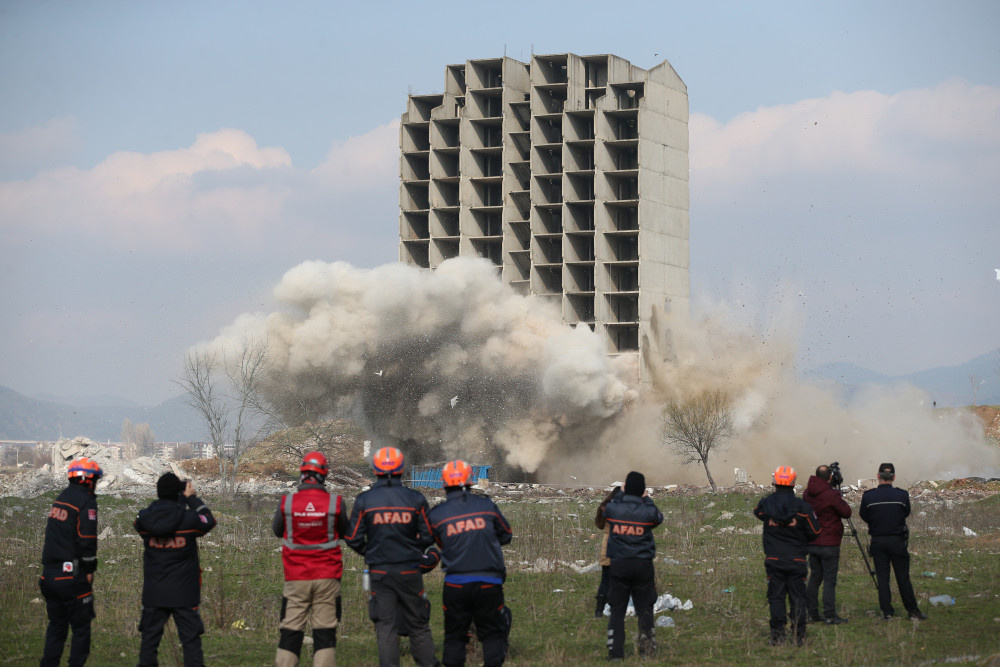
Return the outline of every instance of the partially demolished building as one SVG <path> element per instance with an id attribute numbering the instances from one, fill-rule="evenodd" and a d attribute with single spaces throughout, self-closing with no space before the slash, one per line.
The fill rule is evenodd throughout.
<path id="1" fill-rule="evenodd" d="M 687 309 L 689 294 L 688 104 L 686 86 L 667 61 L 645 71 L 614 55 L 581 56 L 569 54 L 535 55 L 528 64 L 507 57 L 475 60 L 446 67 L 443 94 L 409 95 L 400 130 L 400 261 L 429 269 L 452 257 L 484 257 L 494 262 L 504 282 L 520 292 L 553 301 L 569 324 L 585 324 L 603 337 L 609 354 L 641 352 L 654 307 Z"/>

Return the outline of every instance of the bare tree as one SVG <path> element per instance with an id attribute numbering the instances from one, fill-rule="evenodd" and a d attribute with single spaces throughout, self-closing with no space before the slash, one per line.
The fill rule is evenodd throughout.
<path id="1" fill-rule="evenodd" d="M 155 438 L 154 433 L 151 427 L 148 423 L 138 423 L 133 426 L 133 440 L 137 450 L 141 456 L 150 456 L 155 454 Z"/>
<path id="2" fill-rule="evenodd" d="M 682 464 L 700 462 L 703 466 L 712 489 L 716 492 L 717 488 L 710 472 L 708 463 L 711 452 L 724 448 L 726 438 L 733 436 L 733 421 L 730 397 L 722 390 L 709 390 L 694 396 L 668 401 L 661 414 L 661 443 L 669 448 L 680 457 Z"/>
<path id="3" fill-rule="evenodd" d="M 121 432 L 121 441 L 123 445 L 123 449 L 122 453 L 125 460 L 131 460 L 135 458 L 137 454 L 134 435 L 134 428 L 130 419 L 126 418 L 122 421 Z"/>
<path id="4" fill-rule="evenodd" d="M 209 438 L 216 452 L 223 492 L 229 495 L 235 494 L 237 473 L 241 458 L 265 437 L 271 423 L 262 409 L 260 396 L 268 371 L 268 347 L 266 341 L 243 339 L 237 353 L 231 357 L 202 350 L 192 351 L 186 356 L 183 377 L 176 382 L 185 390 L 187 403 L 199 413 L 207 428 Z"/>
<path id="5" fill-rule="evenodd" d="M 972 395 L 973 399 L 972 406 L 975 407 L 978 403 L 978 393 L 980 386 L 985 382 L 980 377 L 974 374 L 970 374 L 968 377 L 971 385 L 972 391 Z"/>

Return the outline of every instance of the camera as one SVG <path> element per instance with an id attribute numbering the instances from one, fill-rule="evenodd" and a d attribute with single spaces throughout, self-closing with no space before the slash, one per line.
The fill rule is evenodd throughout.
<path id="1" fill-rule="evenodd" d="M 839 466 L 839 462 L 835 461 L 829 465 L 831 473 L 830 484 L 839 488 L 842 484 L 844 479 Z"/>

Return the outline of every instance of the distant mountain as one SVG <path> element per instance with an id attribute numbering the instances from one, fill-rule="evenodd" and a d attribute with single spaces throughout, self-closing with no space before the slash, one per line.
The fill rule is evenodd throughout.
<path id="1" fill-rule="evenodd" d="M 72 397 L 47 394 L 38 394 L 33 397 L 42 401 L 78 407 L 138 407 L 139 404 L 129 399 L 118 396 L 110 395 L 106 394 L 94 397 Z"/>
<path id="2" fill-rule="evenodd" d="M 941 367 L 898 376 L 888 376 L 848 363 L 831 363 L 812 368 L 802 373 L 802 377 L 810 380 L 831 382 L 841 386 L 848 394 L 866 385 L 881 385 L 905 382 L 924 390 L 939 407 L 955 407 L 975 404 L 984 405 L 996 405 L 1000 403 L 1000 347 L 957 366 Z M 973 393 L 973 377 L 978 385 Z"/>
<path id="3" fill-rule="evenodd" d="M 152 408 L 134 405 L 81 407 L 26 397 L 8 388 L 0 386 L 0 439 L 21 440 L 55 440 L 61 437 L 84 436 L 96 441 L 119 441 L 121 433 L 121 425 L 126 418 L 135 423 L 148 423 L 152 429 L 156 440 L 160 442 L 185 442 L 206 440 L 207 434 L 196 412 L 187 405 L 182 397 L 177 397 Z"/>

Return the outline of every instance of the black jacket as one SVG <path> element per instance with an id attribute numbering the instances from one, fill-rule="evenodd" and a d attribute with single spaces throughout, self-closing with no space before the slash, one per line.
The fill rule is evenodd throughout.
<path id="1" fill-rule="evenodd" d="M 488 496 L 474 494 L 461 489 L 452 489 L 447 492 L 445 501 L 430 510 L 430 520 L 434 537 L 442 552 L 443 567 L 448 575 L 484 576 L 505 578 L 506 570 L 501 545 L 509 544 L 513 537 L 510 525 L 497 506 Z"/>
<path id="2" fill-rule="evenodd" d="M 424 496 L 419 492 L 402 485 L 401 480 L 397 477 L 380 477 L 372 487 L 358 496 L 354 504 L 348 529 L 345 535 L 345 543 L 363 557 L 368 565 L 397 564 L 416 567 L 420 562 L 424 550 L 433 544 L 428 516 L 428 505 Z"/>
<path id="3" fill-rule="evenodd" d="M 763 523 L 763 547 L 765 556 L 769 559 L 805 560 L 807 553 L 806 546 L 821 533 L 819 522 L 812 508 L 807 502 L 796 496 L 792 487 L 776 486 L 774 492 L 760 501 L 753 512 Z"/>
<path id="4" fill-rule="evenodd" d="M 603 514 L 606 522 L 610 527 L 607 549 L 607 556 L 612 560 L 620 558 L 636 558 L 652 560 L 655 556 L 655 541 L 651 530 L 662 523 L 663 515 L 650 498 L 624 494 L 613 498 L 605 507 Z"/>
<path id="5" fill-rule="evenodd" d="M 880 485 L 863 493 L 859 511 L 860 518 L 867 523 L 870 536 L 904 535 L 907 533 L 906 520 L 911 511 L 909 495 L 906 490 L 893 487 L 890 483 Z"/>
<path id="6" fill-rule="evenodd" d="M 181 607 L 197 607 L 200 603 L 200 572 L 197 538 L 203 536 L 215 527 L 216 521 L 207 506 L 194 494 L 178 501 L 159 499 L 138 513 L 134 525 L 144 541 L 144 575 L 142 601 L 144 607 L 174 608 Z"/>
<path id="7" fill-rule="evenodd" d="M 65 562 L 74 562 L 80 573 L 87 574 L 94 572 L 97 568 L 97 504 L 96 497 L 86 486 L 76 483 L 70 483 L 54 502 L 49 511 L 46 525 L 42 559 L 43 566 L 60 566 Z"/>

